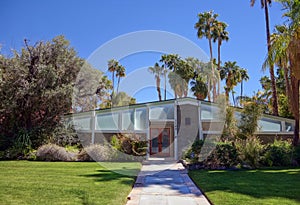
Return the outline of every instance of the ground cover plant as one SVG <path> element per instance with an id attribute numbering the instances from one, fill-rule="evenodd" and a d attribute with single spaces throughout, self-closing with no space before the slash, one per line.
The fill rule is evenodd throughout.
<path id="1" fill-rule="evenodd" d="M 300 168 L 293 168 L 275 169 L 267 168 L 269 169 L 247 170 L 232 171 L 218 170 L 200 170 L 190 171 L 189 174 L 194 181 L 204 192 L 214 205 L 228 205 L 237 204 L 242 205 L 255 204 L 259 205 L 270 204 L 276 204 L 295 205 L 300 203 Z"/>
<path id="2" fill-rule="evenodd" d="M 119 163 L 112 167 L 116 172 L 108 170 L 96 162 L 43 162 L 21 161 L 0 161 L 0 196 L 1 200 L 0 204 L 52 204 L 109 204 L 120 205 L 126 203 L 126 197 L 130 192 L 135 179 L 131 176 L 119 174 L 124 173 L 133 175 L 139 171 L 140 167 L 140 163 Z"/>

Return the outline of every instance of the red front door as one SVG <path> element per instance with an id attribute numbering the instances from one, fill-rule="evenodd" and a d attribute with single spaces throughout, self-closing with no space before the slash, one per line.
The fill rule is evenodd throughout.
<path id="1" fill-rule="evenodd" d="M 170 128 L 151 128 L 150 131 L 150 154 L 155 156 L 162 157 L 169 157 L 170 155 Z"/>

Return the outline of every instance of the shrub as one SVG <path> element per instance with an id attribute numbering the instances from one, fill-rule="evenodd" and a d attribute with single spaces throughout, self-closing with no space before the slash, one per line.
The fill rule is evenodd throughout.
<path id="1" fill-rule="evenodd" d="M 264 150 L 264 146 L 258 138 L 254 137 L 251 137 L 245 140 L 237 140 L 236 143 L 236 147 L 238 151 L 239 158 L 243 164 L 245 164 L 253 168 L 255 168 L 259 167 L 261 160 L 262 157 L 261 157 Z"/>
<path id="2" fill-rule="evenodd" d="M 199 155 L 201 151 L 202 145 L 203 147 L 204 141 L 202 140 L 196 139 L 188 150 L 185 152 L 183 157 L 189 161 L 193 163 L 195 163 L 199 161 Z"/>
<path id="3" fill-rule="evenodd" d="M 117 158 L 117 151 L 108 145 L 97 144 L 93 144 L 86 147 L 84 147 L 78 155 L 77 158 L 80 161 L 109 161 L 113 160 Z"/>
<path id="4" fill-rule="evenodd" d="M 267 146 L 264 156 L 264 163 L 269 166 L 287 166 L 291 165 L 292 160 L 292 156 L 294 151 L 293 147 L 289 141 L 285 141 L 275 140 L 273 143 Z"/>
<path id="5" fill-rule="evenodd" d="M 70 146 L 76 146 L 80 147 L 81 146 L 80 139 L 79 139 L 75 130 L 74 127 L 69 125 L 70 126 L 59 125 L 61 126 L 57 126 L 53 132 L 51 137 L 50 140 L 51 143 L 56 144 L 63 147 Z"/>
<path id="6" fill-rule="evenodd" d="M 237 136 L 242 139 L 245 139 L 250 136 L 250 137 L 253 136 L 253 135 L 257 129 L 258 125 L 258 120 L 262 114 L 263 111 L 262 106 L 262 105 L 257 102 L 253 101 L 254 102 L 250 101 L 244 103 L 244 107 L 241 113 L 241 117 L 240 122 L 238 126 L 239 131 L 238 132 Z"/>
<path id="7" fill-rule="evenodd" d="M 43 145 L 37 149 L 37 153 L 36 154 L 37 160 L 48 161 L 70 161 L 74 160 L 75 156 L 74 155 L 76 154 L 69 152 L 67 152 L 66 149 L 55 144 L 47 144 Z"/>
<path id="8" fill-rule="evenodd" d="M 212 169 L 227 168 L 234 166 L 237 164 L 238 164 L 238 157 L 237 150 L 233 143 L 229 142 L 220 142 L 218 143 L 217 144 L 215 150 L 210 154 L 204 162 L 205 167 Z"/>
<path id="9" fill-rule="evenodd" d="M 110 144 L 117 150 L 124 153 L 129 155 L 140 156 L 145 156 L 146 154 L 147 145 L 147 141 L 140 136 L 135 134 L 120 134 L 112 136 Z"/>
<path id="10" fill-rule="evenodd" d="M 295 159 L 298 164 L 299 166 L 300 162 L 300 146 L 299 144 L 296 148 L 295 146 L 294 153 L 294 161 Z"/>

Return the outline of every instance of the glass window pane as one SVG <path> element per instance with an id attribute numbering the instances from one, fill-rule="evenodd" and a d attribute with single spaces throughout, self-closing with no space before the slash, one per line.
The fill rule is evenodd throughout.
<path id="1" fill-rule="evenodd" d="M 150 119 L 155 120 L 161 120 L 174 119 L 174 105 L 172 104 L 166 104 L 168 105 L 155 106 L 150 108 Z"/>
<path id="2" fill-rule="evenodd" d="M 131 111 L 122 112 L 122 130 L 133 130 L 134 113 L 133 110 L 129 110 Z"/>
<path id="3" fill-rule="evenodd" d="M 88 118 L 74 118 L 73 121 L 73 125 L 74 125 L 76 129 L 81 130 L 91 130 L 91 119 L 90 117 Z"/>
<path id="4" fill-rule="evenodd" d="M 96 119 L 97 121 L 96 126 L 96 130 L 118 130 L 118 124 L 119 120 L 118 117 L 118 113 L 109 113 L 107 114 L 97 114 Z"/>
<path id="5" fill-rule="evenodd" d="M 146 120 L 147 116 L 146 109 L 144 108 L 140 108 L 142 109 L 137 109 L 135 110 L 134 127 L 135 130 L 142 130 L 147 129 L 148 125 L 147 127 L 147 118 Z"/>
<path id="6" fill-rule="evenodd" d="M 281 122 L 279 121 L 272 120 L 270 119 L 264 118 L 258 121 L 259 131 L 265 131 L 280 132 L 281 130 Z"/>
<path id="7" fill-rule="evenodd" d="M 294 125 L 292 123 L 286 122 L 285 123 L 286 131 L 289 132 L 295 131 L 294 130 Z"/>

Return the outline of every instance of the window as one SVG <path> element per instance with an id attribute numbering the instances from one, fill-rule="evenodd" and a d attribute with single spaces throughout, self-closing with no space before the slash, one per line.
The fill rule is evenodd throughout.
<path id="1" fill-rule="evenodd" d="M 281 130 L 281 121 L 271 120 L 273 119 L 262 118 L 262 119 L 258 121 L 258 129 L 259 131 L 274 132 L 280 132 Z"/>
<path id="2" fill-rule="evenodd" d="M 147 127 L 147 119 L 146 119 L 147 117 L 146 108 L 139 108 L 141 109 L 137 109 L 135 110 L 134 123 L 134 129 L 137 130 L 142 130 L 147 129 L 148 125 Z"/>
<path id="3" fill-rule="evenodd" d="M 89 117 L 87 118 L 74 118 L 73 120 L 73 124 L 77 130 L 91 130 L 91 118 Z"/>
<path id="4" fill-rule="evenodd" d="M 163 105 L 150 107 L 150 119 L 153 120 L 163 120 L 174 119 L 174 105 L 172 104 L 165 104 L 167 105 Z"/>
<path id="5" fill-rule="evenodd" d="M 117 113 L 109 113 L 105 114 L 97 114 L 96 119 L 96 130 L 118 130 L 118 126 L 119 120 L 118 118 L 119 114 Z"/>
<path id="6" fill-rule="evenodd" d="M 133 125 L 134 118 L 134 114 L 133 110 L 129 110 L 129 111 L 122 112 L 122 130 L 133 130 L 134 126 Z"/>

